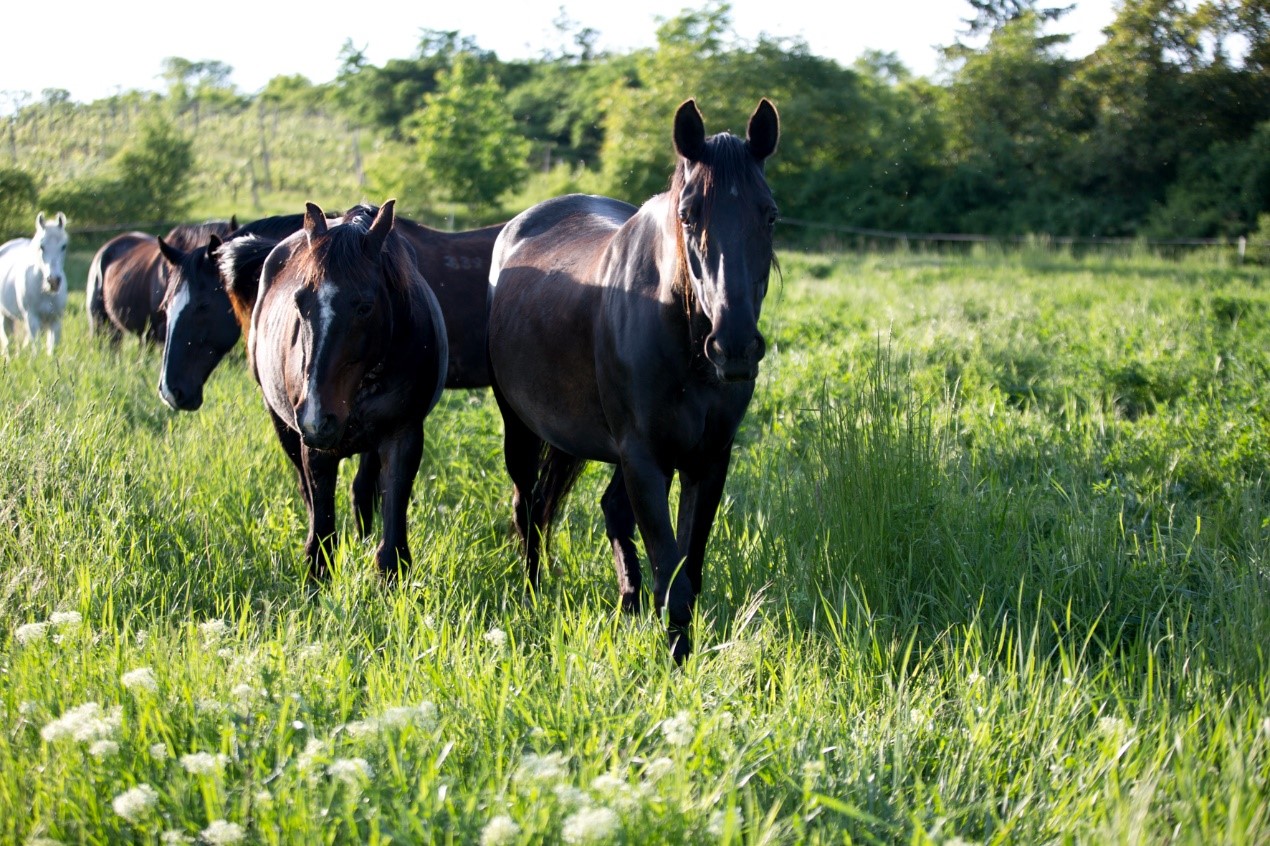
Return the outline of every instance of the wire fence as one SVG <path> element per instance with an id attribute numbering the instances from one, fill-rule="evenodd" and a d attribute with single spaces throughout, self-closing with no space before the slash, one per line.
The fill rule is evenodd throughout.
<path id="1" fill-rule="evenodd" d="M 1150 239 L 1139 237 L 1057 236 L 1045 235 L 1014 236 L 1002 235 L 998 236 L 967 233 L 927 233 L 895 231 L 820 222 L 782 216 L 780 220 L 782 226 L 788 225 L 861 238 L 895 242 L 899 244 L 912 243 L 993 243 L 997 244 L 1074 246 L 1141 245 L 1149 247 L 1234 247 L 1242 260 L 1248 247 L 1246 235 L 1235 238 L 1188 238 Z"/>

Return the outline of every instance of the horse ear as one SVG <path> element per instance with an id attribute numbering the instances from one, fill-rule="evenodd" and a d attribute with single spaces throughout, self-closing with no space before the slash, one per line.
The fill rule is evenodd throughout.
<path id="1" fill-rule="evenodd" d="M 221 239 L 214 234 L 210 234 L 207 249 L 209 258 L 214 258 L 222 243 Z"/>
<path id="2" fill-rule="evenodd" d="M 779 139 L 779 116 L 773 104 L 767 99 L 763 97 L 750 119 L 747 130 L 747 143 L 753 156 L 761 162 L 775 152 Z"/>
<path id="3" fill-rule="evenodd" d="M 185 255 L 177 248 L 169 244 L 161 237 L 157 238 L 160 251 L 165 260 L 174 265 L 180 265 Z"/>
<path id="4" fill-rule="evenodd" d="M 367 254 L 372 257 L 377 257 L 382 250 L 386 239 L 394 224 L 395 199 L 388 199 L 380 208 L 367 233 L 365 247 Z"/>
<path id="5" fill-rule="evenodd" d="M 705 151 L 705 129 L 702 117 L 694 99 L 689 99 L 680 105 L 675 116 L 673 137 L 676 150 L 680 156 L 690 161 L 700 161 Z"/>
<path id="6" fill-rule="evenodd" d="M 57 218 L 57 225 L 64 228 L 66 223 L 66 217 L 64 213 L 59 211 Z"/>
<path id="7" fill-rule="evenodd" d="M 235 231 L 238 227 L 238 222 L 237 224 L 236 214 L 231 214 L 228 227 L 230 232 Z"/>
<path id="8" fill-rule="evenodd" d="M 36 223 L 37 229 L 41 229 L 45 228 L 44 219 L 44 213 L 41 211 L 37 213 Z"/>
<path id="9" fill-rule="evenodd" d="M 309 202 L 306 205 L 306 209 L 303 227 L 309 239 L 326 234 L 327 230 L 327 223 L 323 211 L 316 204 Z"/>

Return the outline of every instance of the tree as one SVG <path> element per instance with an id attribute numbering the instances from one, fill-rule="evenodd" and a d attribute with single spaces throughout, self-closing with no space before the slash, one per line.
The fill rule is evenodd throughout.
<path id="1" fill-rule="evenodd" d="M 37 190 L 34 178 L 21 168 L 4 166 L 0 168 L 0 242 L 18 236 L 29 236 L 33 230 L 33 223 L 36 211 Z"/>
<path id="2" fill-rule="evenodd" d="M 81 224 L 136 224 L 163 223 L 178 220 L 189 208 L 188 183 L 194 165 L 193 142 L 162 116 L 153 113 L 142 123 L 137 138 L 125 146 L 108 162 L 104 172 L 50 187 L 41 198 L 42 204 L 60 209 Z"/>
<path id="3" fill-rule="evenodd" d="M 963 20 L 967 27 L 967 34 L 973 36 L 996 30 L 1027 15 L 1032 15 L 1043 24 L 1055 20 L 1070 12 L 1075 5 L 1040 7 L 1039 0 L 966 0 L 974 11 L 974 17 Z"/>
<path id="4" fill-rule="evenodd" d="M 407 132 L 414 140 L 419 163 L 432 185 L 442 190 L 449 200 L 474 206 L 493 205 L 502 194 L 519 186 L 526 175 L 529 144 L 519 133 L 510 109 L 505 105 L 505 94 L 496 81 L 481 74 L 476 62 L 460 54 L 449 71 L 438 74 L 436 91 L 424 97 L 423 107 L 407 121 Z"/>

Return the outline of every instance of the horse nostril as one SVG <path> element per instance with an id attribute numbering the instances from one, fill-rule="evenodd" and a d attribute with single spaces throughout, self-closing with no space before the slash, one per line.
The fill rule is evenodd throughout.
<path id="1" fill-rule="evenodd" d="M 766 349 L 766 345 L 765 340 L 761 334 L 756 336 L 746 350 L 746 355 L 749 361 L 756 363 L 760 361 L 765 357 Z"/>

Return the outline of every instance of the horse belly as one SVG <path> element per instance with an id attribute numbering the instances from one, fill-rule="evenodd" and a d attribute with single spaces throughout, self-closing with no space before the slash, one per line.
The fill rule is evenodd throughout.
<path id="1" fill-rule="evenodd" d="M 616 447 L 601 405 L 595 374 L 594 341 L 588 297 L 553 298 L 549 287 L 517 285 L 514 280 L 501 280 L 490 313 L 490 360 L 494 379 L 508 404 L 533 432 L 552 445 L 579 458 L 612 462 L 617 460 Z"/>

